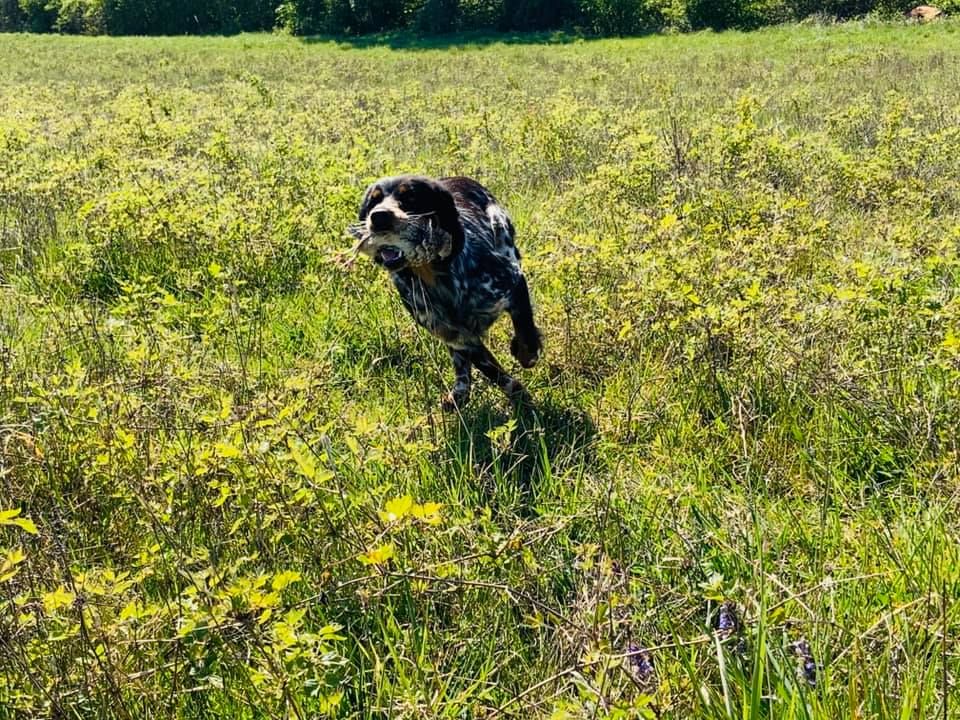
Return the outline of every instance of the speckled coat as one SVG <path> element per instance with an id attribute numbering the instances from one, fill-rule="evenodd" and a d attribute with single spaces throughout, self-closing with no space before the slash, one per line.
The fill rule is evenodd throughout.
<path id="1" fill-rule="evenodd" d="M 515 245 L 515 231 L 510 218 L 489 192 L 474 182 L 464 178 L 443 178 L 437 181 L 453 195 L 464 233 L 463 249 L 442 266 L 438 267 L 428 276 L 408 268 L 392 273 L 392 279 L 405 306 L 417 322 L 452 348 L 462 349 L 474 346 L 481 342 L 488 329 L 502 313 L 510 309 L 513 290 L 522 276 L 519 252 Z"/>
<path id="2" fill-rule="evenodd" d="M 522 272 L 512 221 L 490 192 L 474 180 L 463 177 L 432 179 L 419 176 L 384 177 L 368 187 L 361 205 L 358 224 L 349 229 L 358 240 L 356 248 L 389 271 L 403 303 L 417 323 L 442 340 L 450 350 L 457 381 L 444 400 L 444 409 L 462 408 L 470 395 L 471 369 L 475 366 L 514 401 L 530 399 L 525 389 L 503 369 L 483 343 L 487 331 L 501 314 L 509 312 L 515 331 L 510 350 L 523 367 L 533 367 L 542 352 L 541 334 L 534 322 L 528 288 Z"/>

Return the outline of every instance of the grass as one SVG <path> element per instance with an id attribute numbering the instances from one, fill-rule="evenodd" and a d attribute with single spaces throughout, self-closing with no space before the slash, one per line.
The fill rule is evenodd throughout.
<path id="1" fill-rule="evenodd" d="M 131 39 L 4 36 L 0 51 L 0 717 L 435 718 L 958 718 L 960 326 L 960 104 L 960 25 L 789 26 L 753 32 L 535 44 L 451 42 L 441 49 L 354 47 L 277 37 Z M 523 375 L 539 406 L 515 417 L 497 392 L 481 384 L 461 418 L 441 415 L 437 400 L 452 377 L 445 351 L 411 324 L 382 273 L 363 263 L 347 271 L 338 260 L 363 187 L 376 176 L 407 171 L 472 174 L 489 186 L 514 215 L 547 349 L 545 362 Z M 494 352 L 507 359 L 507 323 L 492 334 Z"/>

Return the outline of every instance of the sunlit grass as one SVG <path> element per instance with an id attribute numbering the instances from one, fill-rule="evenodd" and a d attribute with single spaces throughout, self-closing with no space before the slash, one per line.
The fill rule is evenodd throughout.
<path id="1" fill-rule="evenodd" d="M 955 717 L 960 576 L 957 430 L 960 419 L 960 158 L 960 39 L 950 22 L 932 26 L 858 24 L 626 40 L 489 43 L 473 36 L 438 47 L 350 47 L 278 36 L 148 39 L 3 36 L 0 59 L 0 717 L 637 717 L 720 718 Z M 339 256 L 363 186 L 376 176 L 406 171 L 473 175 L 490 187 L 512 213 L 548 350 L 543 364 L 522 375 L 538 407 L 515 417 L 499 392 L 481 383 L 462 416 L 443 416 L 437 402 L 453 375 L 445 349 L 413 326 L 381 271 L 362 263 L 346 271 Z M 510 329 L 496 326 L 490 345 L 506 361 Z"/>

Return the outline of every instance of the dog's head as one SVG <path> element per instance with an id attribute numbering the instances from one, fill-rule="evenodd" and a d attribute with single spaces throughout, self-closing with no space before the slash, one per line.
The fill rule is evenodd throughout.
<path id="1" fill-rule="evenodd" d="M 375 262 L 391 272 L 407 267 L 416 267 L 449 259 L 463 248 L 464 233 L 453 197 L 439 182 L 415 175 L 379 179 L 366 190 L 359 212 L 359 222 L 347 230 L 358 240 L 356 250 L 370 256 Z"/>

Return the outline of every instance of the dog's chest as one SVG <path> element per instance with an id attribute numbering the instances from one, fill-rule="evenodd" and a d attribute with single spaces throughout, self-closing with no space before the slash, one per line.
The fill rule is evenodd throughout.
<path id="1" fill-rule="evenodd" d="M 405 306 L 419 324 L 451 346 L 464 346 L 473 344 L 483 336 L 489 327 L 509 306 L 510 293 L 521 273 L 515 257 L 483 247 L 472 247 L 468 244 L 464 251 L 451 263 L 447 272 L 439 272 L 427 280 L 407 270 L 393 274 L 393 281 Z"/>

